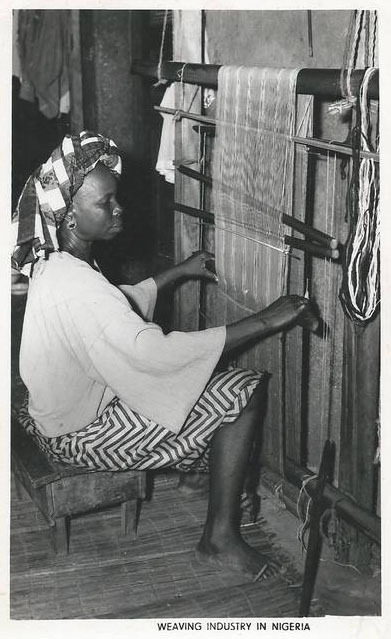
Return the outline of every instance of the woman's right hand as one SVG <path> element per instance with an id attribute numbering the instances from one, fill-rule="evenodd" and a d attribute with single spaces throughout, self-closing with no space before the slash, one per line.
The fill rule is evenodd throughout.
<path id="1" fill-rule="evenodd" d="M 266 308 L 256 314 L 257 318 L 263 323 L 267 331 L 275 332 L 286 328 L 289 326 L 299 318 L 301 314 L 309 312 L 310 306 L 310 301 L 304 297 L 296 295 L 289 295 L 280 297 Z"/>
<path id="2" fill-rule="evenodd" d="M 263 339 L 277 332 L 287 329 L 303 320 L 303 326 L 306 325 L 310 330 L 314 330 L 318 323 L 316 316 L 311 312 L 311 302 L 307 298 L 296 295 L 282 296 L 264 309 L 248 317 L 231 324 L 226 327 L 226 340 L 224 350 L 226 352 L 238 347 L 240 347 L 255 339 Z"/>

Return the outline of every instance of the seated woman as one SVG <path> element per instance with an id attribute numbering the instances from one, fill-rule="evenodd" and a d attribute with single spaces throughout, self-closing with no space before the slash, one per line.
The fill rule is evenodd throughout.
<path id="1" fill-rule="evenodd" d="M 45 452 L 57 460 L 97 470 L 153 469 L 172 467 L 184 472 L 209 468 L 210 480 L 209 503 L 205 526 L 197 548 L 198 558 L 255 576 L 265 567 L 266 558 L 245 543 L 240 534 L 239 508 L 249 457 L 259 423 L 263 388 L 261 372 L 234 368 L 214 375 L 214 370 L 222 354 L 247 342 L 290 327 L 308 315 L 308 300 L 297 296 L 283 297 L 254 315 L 230 325 L 193 332 L 172 332 L 167 335 L 152 321 L 157 292 L 182 277 L 216 277 L 206 268 L 207 254 L 197 254 L 167 272 L 133 286 L 112 286 L 99 271 L 93 260 L 92 247 L 96 240 L 110 240 L 121 231 L 123 212 L 116 199 L 117 183 L 121 170 L 121 161 L 115 143 L 100 135 L 84 132 L 77 136 L 67 135 L 45 164 L 38 168 L 25 185 L 13 221 L 16 232 L 13 265 L 30 276 L 20 354 L 20 373 L 29 393 L 28 408 L 22 422 Z M 274 572 L 269 565 L 264 575 Z"/>

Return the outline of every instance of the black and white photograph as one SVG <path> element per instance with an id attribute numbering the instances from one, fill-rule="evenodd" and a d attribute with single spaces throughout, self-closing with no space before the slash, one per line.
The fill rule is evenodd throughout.
<path id="1" fill-rule="evenodd" d="M 385 56 L 380 54 L 387 16 L 379 6 L 303 7 L 262 3 L 224 8 L 222 3 L 154 5 L 103 3 L 9 7 L 6 28 L 10 62 L 1 91 L 8 92 L 9 159 L 4 162 L 9 188 L 4 200 L 8 302 L 9 393 L 4 395 L 5 458 L 9 498 L 7 636 L 20 636 L 14 622 L 79 621 L 63 633 L 85 638 L 83 623 L 125 623 L 124 637 L 184 635 L 276 636 L 351 637 L 384 637 L 384 561 L 381 544 L 382 506 L 388 490 L 382 479 L 382 411 L 385 401 L 383 324 L 380 243 L 380 126 L 387 116 L 379 100 Z M 333 630 L 332 619 L 342 622 L 340 633 Z M 105 638 L 118 631 L 100 631 Z"/>

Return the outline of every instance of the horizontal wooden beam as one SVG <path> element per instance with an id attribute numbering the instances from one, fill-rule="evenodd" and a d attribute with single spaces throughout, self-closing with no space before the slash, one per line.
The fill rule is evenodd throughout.
<path id="1" fill-rule="evenodd" d="M 160 77 L 168 81 L 184 82 L 190 84 L 197 84 L 204 87 L 216 89 L 218 84 L 218 72 L 221 65 L 201 64 L 167 61 L 162 61 Z M 297 93 L 314 95 L 320 98 L 336 99 L 341 98 L 340 78 L 341 70 L 337 69 L 304 68 L 299 71 L 297 78 Z M 153 79 L 158 78 L 158 63 L 135 60 L 131 66 L 132 73 Z M 353 95 L 357 95 L 365 72 L 363 69 L 354 69 L 351 75 L 351 90 Z M 379 72 L 372 74 L 368 86 L 368 98 L 379 99 Z"/>
<path id="2" fill-rule="evenodd" d="M 209 186 L 212 186 L 213 182 L 211 177 L 203 174 L 186 166 L 182 164 L 178 164 L 177 168 L 180 173 L 203 183 Z"/>
<path id="3" fill-rule="evenodd" d="M 338 249 L 332 249 L 328 247 L 319 245 L 306 240 L 302 240 L 298 238 L 285 235 L 284 238 L 285 244 L 294 248 L 308 253 L 312 255 L 331 259 L 335 260 L 339 259 L 339 253 Z"/>
<path id="4" fill-rule="evenodd" d="M 359 506 L 356 502 L 336 488 L 329 484 L 326 484 L 324 495 L 325 499 L 329 504 L 334 506 L 338 515 L 345 520 L 355 526 L 368 537 L 380 545 L 381 538 L 381 519 L 376 515 Z M 307 479 L 312 473 L 306 469 L 299 466 L 287 459 L 285 467 L 286 478 L 291 483 L 300 488 L 301 488 L 304 479 Z M 306 484 L 306 491 L 311 497 L 313 489 L 312 481 Z"/>
<path id="5" fill-rule="evenodd" d="M 221 65 L 211 65 L 179 62 L 163 61 L 161 67 L 160 76 L 167 81 L 182 81 L 189 84 L 198 84 L 207 88 L 217 88 L 217 77 L 219 69 Z M 135 74 L 154 79 L 158 77 L 158 63 L 135 60 L 131 66 L 131 72 Z"/>
<path id="6" fill-rule="evenodd" d="M 203 123 L 210 126 L 215 126 L 216 122 L 215 118 L 212 118 L 191 112 L 178 109 L 172 109 L 172 108 L 155 105 L 153 109 L 161 113 L 171 115 L 178 120 L 182 118 L 189 119 L 198 122 Z"/>
<path id="7" fill-rule="evenodd" d="M 353 156 L 353 151 L 352 147 L 345 144 L 329 140 L 322 140 L 315 138 L 306 138 L 294 136 L 291 139 L 296 143 L 312 148 L 324 150 L 343 155 Z M 366 151 L 360 149 L 359 153 L 361 158 L 371 159 L 379 163 L 379 154 L 374 152 Z"/>
<path id="8" fill-rule="evenodd" d="M 377 515 L 365 510 L 349 497 L 328 483 L 324 492 L 325 507 L 334 506 L 339 517 L 357 528 L 370 539 L 380 545 L 381 541 L 381 519 Z M 297 504 L 303 481 L 314 474 L 289 460 L 285 464 L 285 478 L 265 466 L 261 472 L 261 483 L 282 500 L 289 511 L 297 517 Z M 316 482 L 309 481 L 306 485 L 306 492 L 311 497 Z"/>
<path id="9" fill-rule="evenodd" d="M 202 209 L 199 209 L 176 202 L 175 201 L 173 208 L 176 211 L 181 212 L 190 216 L 196 218 L 203 220 L 212 224 L 214 223 L 214 215 L 209 212 Z"/>

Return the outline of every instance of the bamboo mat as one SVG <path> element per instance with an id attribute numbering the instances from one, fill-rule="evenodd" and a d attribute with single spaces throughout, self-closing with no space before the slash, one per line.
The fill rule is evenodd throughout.
<path id="1" fill-rule="evenodd" d="M 250 583 L 241 575 L 215 570 L 208 566 L 198 564 L 194 556 L 194 548 L 200 536 L 205 515 L 207 502 L 207 497 L 182 495 L 176 488 L 178 478 L 176 474 L 165 473 L 155 476 L 153 498 L 142 506 L 137 541 L 120 536 L 120 508 L 114 508 L 81 516 L 71 521 L 70 554 L 66 557 L 57 557 L 51 547 L 48 526 L 27 495 L 18 501 L 13 493 L 11 517 L 11 619 L 123 618 L 196 617 L 297 617 L 299 588 L 300 578 L 286 562 L 264 520 L 244 528 L 244 536 L 248 542 L 284 567 L 284 573 L 264 582 Z"/>

